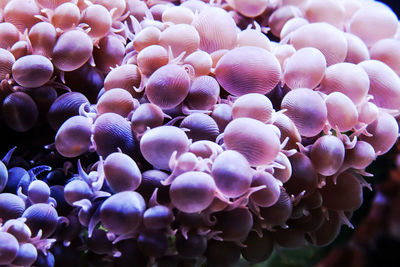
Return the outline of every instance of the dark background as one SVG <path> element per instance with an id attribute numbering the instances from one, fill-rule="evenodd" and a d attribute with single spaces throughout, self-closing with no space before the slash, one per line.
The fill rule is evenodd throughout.
<path id="1" fill-rule="evenodd" d="M 392 8 L 392 9 L 397 15 L 399 18 L 400 8 L 400 0 L 382 0 L 380 1 L 385 3 Z"/>

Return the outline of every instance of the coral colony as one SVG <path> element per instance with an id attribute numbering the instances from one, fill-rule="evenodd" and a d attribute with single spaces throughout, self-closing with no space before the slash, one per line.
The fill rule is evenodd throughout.
<path id="1" fill-rule="evenodd" d="M 109 0 L 5 0 L 0 2 L 0 89 L 2 130 L 33 139 L 50 133 L 51 140 L 36 152 L 43 157 L 23 158 L 18 147 L 9 151 L 0 163 L 0 264 L 10 266 L 180 266 L 233 266 L 242 258 L 251 263 L 263 262 L 276 249 L 327 245 L 337 237 L 342 225 L 351 226 L 351 215 L 363 203 L 363 187 L 370 187 L 362 176 L 372 176 L 364 170 L 378 156 L 387 153 L 397 139 L 399 130 L 396 118 L 400 109 L 400 52 L 400 29 L 397 17 L 388 6 L 373 0 L 229 0 L 225 1 Z"/>

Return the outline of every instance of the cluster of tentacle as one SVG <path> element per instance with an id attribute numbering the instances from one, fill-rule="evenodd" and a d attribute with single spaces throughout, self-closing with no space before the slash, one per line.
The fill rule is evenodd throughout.
<path id="1" fill-rule="evenodd" d="M 391 9 L 378 1 L 346 0 L 237 0 L 219 1 L 113 0 L 0 0 L 0 79 L 1 125 L 18 147 L 16 159 L 10 161 L 11 151 L 0 163 L 0 263 L 21 266 L 72 266 L 86 260 L 95 266 L 191 266 L 203 261 L 209 266 L 232 266 L 242 257 L 252 263 L 264 261 L 278 248 L 328 244 L 336 238 L 343 223 L 351 227 L 350 216 L 363 203 L 363 186 L 372 189 L 362 176 L 373 176 L 364 170 L 378 157 L 389 151 L 397 139 L 399 130 L 397 119 L 400 108 L 400 54 L 400 35 L 398 19 Z M 82 257 L 70 256 L 78 252 Z"/>

